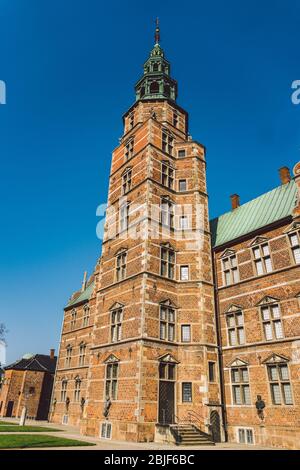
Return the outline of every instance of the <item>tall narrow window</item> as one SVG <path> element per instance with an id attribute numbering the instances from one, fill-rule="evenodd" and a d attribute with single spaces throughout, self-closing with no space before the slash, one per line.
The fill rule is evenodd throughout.
<path id="1" fill-rule="evenodd" d="M 190 382 L 183 382 L 182 385 L 182 402 L 187 403 L 191 403 L 192 401 L 192 383 Z"/>
<path id="2" fill-rule="evenodd" d="M 232 255 L 222 259 L 223 269 L 223 276 L 225 285 L 230 285 L 239 281 L 239 274 L 237 264 L 237 260 L 236 255 Z"/>
<path id="3" fill-rule="evenodd" d="M 161 223 L 166 226 L 170 228 L 174 228 L 174 204 L 167 198 L 162 198 L 161 201 Z"/>
<path id="4" fill-rule="evenodd" d="M 126 272 L 127 256 L 127 252 L 125 251 L 123 251 L 117 255 L 116 262 L 116 277 L 117 281 L 123 280 L 126 276 Z"/>
<path id="5" fill-rule="evenodd" d="M 174 138 L 173 137 L 171 134 L 164 130 L 162 132 L 162 150 L 167 153 L 171 155 L 173 155 Z"/>
<path id="6" fill-rule="evenodd" d="M 66 401 L 67 385 L 67 380 L 63 380 L 61 386 L 61 401 L 64 402 Z"/>
<path id="7" fill-rule="evenodd" d="M 175 254 L 174 250 L 170 247 L 166 246 L 162 247 L 161 248 L 161 275 L 165 277 L 167 277 L 171 279 L 174 279 L 175 263 Z"/>
<path id="8" fill-rule="evenodd" d="M 187 189 L 187 183 L 186 179 L 180 179 L 179 182 L 179 191 L 182 192 L 186 191 Z"/>
<path id="9" fill-rule="evenodd" d="M 242 311 L 235 311 L 237 312 L 229 313 L 226 316 L 228 335 L 229 345 L 232 346 L 240 345 L 245 343 L 244 320 Z"/>
<path id="10" fill-rule="evenodd" d="M 291 234 L 290 233 L 289 238 L 291 247 L 293 255 L 294 261 L 296 264 L 300 264 L 300 237 L 299 232 L 295 232 Z"/>
<path id="11" fill-rule="evenodd" d="M 188 229 L 189 227 L 189 220 L 187 216 L 180 216 L 179 221 L 179 228 L 182 230 Z"/>
<path id="12" fill-rule="evenodd" d="M 163 162 L 162 165 L 162 184 L 166 187 L 170 189 L 173 189 L 174 185 L 174 170 L 170 165 L 168 162 Z"/>
<path id="13" fill-rule="evenodd" d="M 163 340 L 171 341 L 175 341 L 175 310 L 169 306 L 161 305 L 160 308 L 160 339 Z"/>
<path id="14" fill-rule="evenodd" d="M 116 342 L 121 340 L 121 331 L 123 316 L 123 309 L 121 308 L 117 308 L 111 312 L 111 342 Z"/>
<path id="15" fill-rule="evenodd" d="M 118 371 L 118 363 L 114 363 L 112 364 L 107 364 L 106 369 L 106 384 L 105 389 L 106 397 L 108 397 L 112 400 L 116 400 L 117 398 L 117 391 Z"/>
<path id="16" fill-rule="evenodd" d="M 248 367 L 240 367 L 238 368 L 232 368 L 231 371 L 232 389 L 233 403 L 237 405 L 250 405 L 251 403 L 250 395 L 249 380 Z"/>
<path id="17" fill-rule="evenodd" d="M 178 127 L 178 120 L 179 120 L 178 118 L 178 114 L 175 112 L 173 112 L 173 125 L 174 127 Z"/>
<path id="18" fill-rule="evenodd" d="M 189 266 L 187 265 L 181 265 L 180 268 L 180 280 L 184 281 L 188 281 L 189 279 Z"/>
<path id="19" fill-rule="evenodd" d="M 81 388 L 81 382 L 80 378 L 76 378 L 75 381 L 74 397 L 74 401 L 77 402 L 81 401 L 80 400 Z"/>
<path id="20" fill-rule="evenodd" d="M 210 382 L 214 382 L 216 381 L 215 372 L 216 363 L 211 361 L 209 361 L 208 364 L 209 381 Z"/>
<path id="21" fill-rule="evenodd" d="M 254 247 L 253 250 L 254 261 L 255 263 L 257 275 L 261 275 L 263 274 L 272 272 L 273 268 L 272 267 L 272 263 L 269 250 L 269 246 L 268 243 L 266 243 L 259 246 Z"/>
<path id="22" fill-rule="evenodd" d="M 81 343 L 79 347 L 79 366 L 83 366 L 85 363 L 86 349 L 86 345 L 82 343 Z"/>
<path id="23" fill-rule="evenodd" d="M 191 325 L 182 325 L 181 328 L 181 341 L 184 342 L 190 342 L 191 340 Z"/>
<path id="24" fill-rule="evenodd" d="M 274 339 L 280 339 L 284 337 L 281 318 L 279 304 L 272 304 L 270 305 L 266 305 L 261 307 L 261 314 L 265 338 L 268 342 Z"/>
<path id="25" fill-rule="evenodd" d="M 128 140 L 125 146 L 125 159 L 128 160 L 133 156 L 134 146 L 134 139 L 132 138 L 129 140 Z"/>
<path id="26" fill-rule="evenodd" d="M 83 312 L 83 327 L 85 327 L 89 326 L 90 310 L 89 306 L 87 304 L 85 307 L 84 305 Z"/>
<path id="27" fill-rule="evenodd" d="M 131 130 L 134 126 L 134 112 L 132 112 L 131 114 L 130 112 L 129 119 L 129 123 Z"/>
<path id="28" fill-rule="evenodd" d="M 290 381 L 289 376 L 288 364 L 281 363 L 283 364 L 269 365 L 267 366 L 268 370 L 268 374 L 273 404 L 278 405 L 284 404 L 289 405 L 293 404 L 292 394 Z"/>
<path id="29" fill-rule="evenodd" d="M 74 308 L 71 313 L 71 328 L 72 330 L 75 329 L 76 326 L 77 312 Z"/>
<path id="30" fill-rule="evenodd" d="M 121 205 L 120 209 L 119 226 L 120 232 L 127 229 L 128 228 L 129 216 L 129 203 L 126 203 Z"/>
<path id="31" fill-rule="evenodd" d="M 127 169 L 123 175 L 122 178 L 122 191 L 123 195 L 129 192 L 131 188 L 132 176 L 132 171 L 131 169 Z"/>
<path id="32" fill-rule="evenodd" d="M 72 348 L 69 344 L 66 349 L 65 366 L 66 367 L 70 367 L 71 363 L 72 353 Z"/>

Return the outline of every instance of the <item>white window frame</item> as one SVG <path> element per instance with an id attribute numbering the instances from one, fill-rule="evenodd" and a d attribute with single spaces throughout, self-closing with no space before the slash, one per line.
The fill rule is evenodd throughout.
<path id="1" fill-rule="evenodd" d="M 269 245 L 268 241 L 252 246 L 252 257 L 255 268 L 256 276 L 259 276 L 272 273 L 274 271 L 272 259 Z M 270 263 L 271 269 L 268 269 L 268 263 L 265 261 L 269 259 Z M 259 264 L 262 268 L 262 272 L 259 272 L 258 266 Z M 257 251 L 259 251 L 259 256 L 256 256 Z M 265 252 L 265 248 L 267 248 L 267 253 Z"/>
<path id="2" fill-rule="evenodd" d="M 299 263 L 300 265 L 300 234 L 299 230 L 294 230 L 296 231 L 293 231 L 288 234 L 290 247 L 292 252 L 292 257 L 294 264 L 298 265 Z M 293 243 L 291 238 L 296 236 L 297 238 L 297 243 Z M 299 256 L 299 261 L 297 261 L 297 260 Z M 297 255 L 294 254 L 297 253 Z"/>
<path id="3" fill-rule="evenodd" d="M 236 442 L 241 444 L 250 445 L 255 445 L 255 433 L 253 428 L 249 427 L 246 427 L 240 426 L 236 428 Z M 252 443 L 248 442 L 249 441 L 243 443 L 241 442 L 240 441 L 240 431 L 244 431 L 246 437 L 247 433 L 247 431 L 250 431 L 252 434 L 252 438 L 253 442 Z"/>
<path id="4" fill-rule="evenodd" d="M 235 253 L 231 253 L 231 254 L 222 257 L 221 260 L 222 265 L 223 281 L 223 285 L 226 286 L 230 286 L 239 282 L 240 282 L 239 268 L 238 266 L 237 257 Z M 237 274 L 237 278 L 235 280 L 235 276 L 234 272 L 238 273 Z M 228 281 L 227 279 L 227 273 L 229 277 Z M 227 267 L 226 263 L 228 263 Z"/>
<path id="5" fill-rule="evenodd" d="M 280 340 L 286 337 L 285 336 L 283 325 L 283 321 L 281 313 L 281 310 L 279 302 L 273 302 L 271 303 L 267 303 L 260 306 L 260 316 L 264 338 L 267 342 L 268 341 Z M 281 326 L 282 336 L 277 338 L 275 323 L 279 322 Z M 266 324 L 270 324 L 272 338 L 267 338 L 266 329 Z M 274 317 L 274 308 L 277 307 L 279 315 L 278 317 Z M 269 317 L 268 319 L 264 318 L 264 313 L 267 309 Z"/>

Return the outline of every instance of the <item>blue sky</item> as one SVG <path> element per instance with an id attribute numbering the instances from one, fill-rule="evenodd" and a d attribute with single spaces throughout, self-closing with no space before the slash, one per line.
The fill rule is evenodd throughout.
<path id="1" fill-rule="evenodd" d="M 183 2 L 167 0 L 146 2 L 134 0 L 106 2 L 97 0 L 2 0 L 0 14 L 0 78 L 7 84 L 7 105 L 0 105 L 1 213 L 1 243 L 0 274 L 1 296 L 0 318 L 8 327 L 8 362 L 28 352 L 47 353 L 50 347 L 58 347 L 63 307 L 73 291 L 79 288 L 84 270 L 91 272 L 101 251 L 101 244 L 96 235 L 96 206 L 106 201 L 111 152 L 118 144 L 118 138 L 122 133 L 122 115 L 134 100 L 133 85 L 142 74 L 142 65 L 153 45 L 154 20 L 157 15 L 161 23 L 161 43 L 172 66 L 172 75 L 179 83 L 178 103 L 190 112 L 190 129 L 192 136 L 207 146 L 208 179 L 211 218 L 230 209 L 229 195 L 237 191 L 244 202 L 278 185 L 278 167 L 285 165 L 292 167 L 300 158 L 300 107 L 291 103 L 291 82 L 300 78 L 299 46 L 300 40 L 299 22 L 300 6 L 298 1 L 217 0 L 213 2 L 190 0 Z"/>

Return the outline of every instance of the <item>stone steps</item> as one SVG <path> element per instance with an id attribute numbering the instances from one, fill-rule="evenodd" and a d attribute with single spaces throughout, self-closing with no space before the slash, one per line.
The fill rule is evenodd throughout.
<path id="1" fill-rule="evenodd" d="M 204 445 L 216 445 L 210 438 L 210 437 L 193 426 L 191 425 L 177 425 L 172 427 L 176 435 L 176 445 L 194 446 L 199 445 L 199 446 Z"/>

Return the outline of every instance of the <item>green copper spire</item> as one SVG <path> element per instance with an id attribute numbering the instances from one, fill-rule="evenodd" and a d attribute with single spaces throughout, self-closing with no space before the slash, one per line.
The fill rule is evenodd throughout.
<path id="1" fill-rule="evenodd" d="M 160 31 L 158 19 L 156 20 L 155 39 L 155 44 L 150 54 L 150 56 L 144 65 L 144 76 L 135 84 L 136 101 L 141 100 L 169 99 L 175 101 L 177 97 L 177 82 L 170 77 L 170 64 L 165 57 L 164 52 L 160 45 Z"/>

